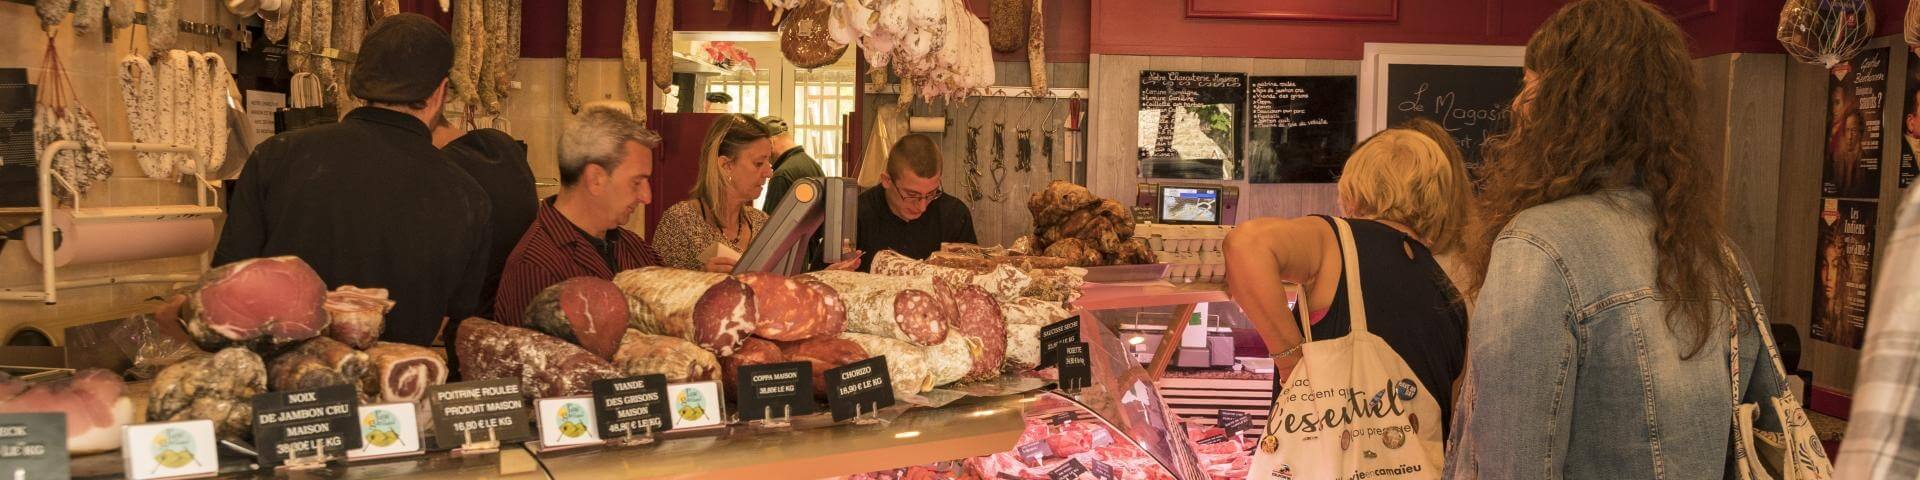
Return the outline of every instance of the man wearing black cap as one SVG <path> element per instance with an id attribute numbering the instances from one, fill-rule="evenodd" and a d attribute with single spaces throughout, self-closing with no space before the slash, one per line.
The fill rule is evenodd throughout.
<path id="1" fill-rule="evenodd" d="M 382 340 L 429 346 L 440 332 L 443 319 L 460 320 L 475 313 L 488 261 L 490 204 L 480 185 L 435 147 L 428 127 L 443 108 L 453 48 L 448 35 L 435 22 L 417 14 L 401 14 L 379 21 L 366 36 L 351 75 L 350 93 L 368 104 L 351 111 L 340 122 L 273 136 L 256 148 L 233 189 L 226 222 L 214 259 L 215 265 L 255 257 L 297 255 L 311 265 L 331 289 L 342 285 L 388 289 L 396 305 L 387 315 Z"/>

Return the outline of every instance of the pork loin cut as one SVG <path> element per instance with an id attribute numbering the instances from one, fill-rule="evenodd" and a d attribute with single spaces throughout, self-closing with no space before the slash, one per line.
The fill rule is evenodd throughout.
<path id="1" fill-rule="evenodd" d="M 731 355 L 741 342 L 754 331 L 758 317 L 754 294 L 750 287 L 729 275 L 658 267 L 645 267 L 618 273 L 613 281 L 620 289 L 645 305 L 646 314 L 629 323 L 643 333 L 672 336 L 689 340 L 720 356 Z"/>
<path id="2" fill-rule="evenodd" d="M 445 384 L 448 372 L 443 354 L 433 349 L 402 343 L 379 342 L 365 351 L 371 367 L 361 378 L 361 393 L 384 403 L 407 402 L 418 402 L 424 398 L 426 389 L 431 386 Z"/>
<path id="3" fill-rule="evenodd" d="M 293 256 L 240 260 L 209 271 L 189 291 L 182 313 L 189 333 L 201 348 L 210 351 L 236 345 L 259 349 L 282 345 L 317 336 L 329 326 L 330 318 L 324 307 L 327 297 L 326 285 L 305 261 Z"/>
<path id="4" fill-rule="evenodd" d="M 177 363 L 163 370 L 155 379 L 151 388 L 146 422 L 165 422 L 201 419 L 212 420 L 219 438 L 244 442 L 251 437 L 252 418 L 251 397 L 267 391 L 267 371 L 260 357 L 247 349 L 235 347 L 222 350 L 210 356 L 203 356 Z"/>
<path id="5" fill-rule="evenodd" d="M 539 331 L 579 345 L 603 359 L 611 360 L 619 348 L 622 337 L 630 322 L 629 315 L 636 307 L 631 305 L 632 300 L 610 281 L 595 277 L 575 277 L 547 287 L 532 299 L 524 316 L 528 326 Z"/>
<path id="6" fill-rule="evenodd" d="M 397 303 L 389 299 L 388 290 L 379 288 L 363 289 L 348 285 L 328 293 L 323 307 L 332 319 L 325 335 L 353 348 L 362 350 L 372 347 L 378 339 L 384 327 L 384 317 Z"/>
<path id="7" fill-rule="evenodd" d="M 532 396 L 541 398 L 584 394 L 589 393 L 591 381 L 618 376 L 617 372 L 609 362 L 578 346 L 555 337 L 527 329 L 507 326 L 475 316 L 462 321 L 456 333 L 457 353 L 463 379 L 478 380 L 508 378 L 517 379 Z"/>
<path id="8" fill-rule="evenodd" d="M 116 450 L 121 447 L 120 427 L 134 421 L 134 409 L 132 401 L 125 396 L 126 385 L 119 376 L 102 369 L 86 369 L 78 371 L 70 378 L 34 385 L 0 374 L 0 414 L 42 412 L 64 413 L 66 417 L 67 448 L 71 454 L 80 455 Z"/>
<path id="9" fill-rule="evenodd" d="M 613 363 L 622 376 L 635 376 L 651 374 L 662 374 L 670 383 L 678 383 L 721 379 L 721 365 L 713 354 L 686 340 L 676 337 L 646 334 L 629 328 L 625 333 Z"/>

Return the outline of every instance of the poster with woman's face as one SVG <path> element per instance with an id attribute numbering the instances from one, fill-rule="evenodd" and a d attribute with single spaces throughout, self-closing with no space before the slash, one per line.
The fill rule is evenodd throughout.
<path id="1" fill-rule="evenodd" d="M 1849 61 L 1835 65 L 1830 71 L 1828 95 L 1827 136 L 1822 191 L 1824 197 L 1877 198 L 1879 194 L 1882 108 L 1885 98 L 1888 48 L 1865 50 Z"/>
<path id="2" fill-rule="evenodd" d="M 1906 84 L 1905 92 L 1901 99 L 1904 104 L 1901 125 L 1902 131 L 1898 186 L 1903 189 L 1908 187 L 1920 173 L 1920 158 L 1915 157 L 1920 150 L 1920 101 L 1916 101 L 1916 95 L 1920 95 L 1920 54 L 1915 53 L 1920 47 L 1910 47 L 1908 52 Z"/>
<path id="3" fill-rule="evenodd" d="M 1827 199 L 1819 224 L 1819 237 L 1816 250 L 1816 286 L 1811 329 L 1812 338 L 1850 348 L 1860 348 L 1866 327 L 1870 299 L 1877 204 L 1871 201 Z"/>

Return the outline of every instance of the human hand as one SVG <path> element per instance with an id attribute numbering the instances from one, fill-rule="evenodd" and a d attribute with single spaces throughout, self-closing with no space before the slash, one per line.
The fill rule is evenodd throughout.
<path id="1" fill-rule="evenodd" d="M 737 263 L 738 259 L 725 256 L 717 256 L 708 259 L 702 268 L 704 271 L 720 273 L 731 273 Z"/>

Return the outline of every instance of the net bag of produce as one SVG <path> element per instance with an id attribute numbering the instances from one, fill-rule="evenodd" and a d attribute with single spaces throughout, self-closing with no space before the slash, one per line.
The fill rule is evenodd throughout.
<path id="1" fill-rule="evenodd" d="M 1781 17 L 1776 36 L 1788 54 L 1802 62 L 1821 65 L 1828 68 L 1851 58 L 1863 48 L 1872 35 L 1875 22 L 1872 7 L 1866 0 L 1788 0 L 1782 8 Z"/>

